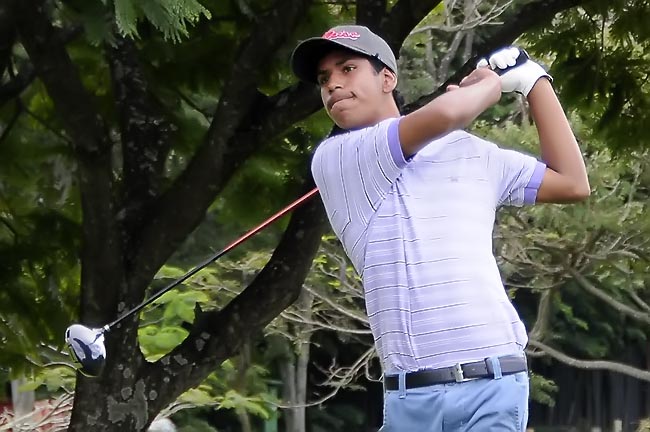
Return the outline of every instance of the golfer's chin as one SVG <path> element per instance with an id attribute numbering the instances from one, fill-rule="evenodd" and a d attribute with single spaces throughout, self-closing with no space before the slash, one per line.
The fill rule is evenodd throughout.
<path id="1" fill-rule="evenodd" d="M 330 117 L 338 127 L 342 129 L 347 130 L 359 129 L 367 126 L 370 124 L 367 120 L 354 115 L 356 113 L 351 110 L 343 110 L 345 111 L 329 112 Z"/>

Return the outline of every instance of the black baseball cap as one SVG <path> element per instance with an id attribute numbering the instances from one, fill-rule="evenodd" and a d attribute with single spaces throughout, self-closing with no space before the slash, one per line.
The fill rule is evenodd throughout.
<path id="1" fill-rule="evenodd" d="M 294 73 L 301 80 L 312 83 L 317 84 L 317 67 L 320 60 L 334 48 L 344 48 L 367 56 L 376 58 L 394 73 L 397 74 L 397 64 L 395 56 L 388 44 L 380 37 L 364 26 L 354 25 L 344 25 L 332 28 L 319 37 L 315 37 L 304 40 L 294 49 L 291 58 L 291 66 Z"/>

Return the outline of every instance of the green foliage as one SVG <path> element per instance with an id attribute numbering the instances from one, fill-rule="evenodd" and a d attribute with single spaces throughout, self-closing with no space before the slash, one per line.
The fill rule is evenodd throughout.
<path id="1" fill-rule="evenodd" d="M 635 309 L 640 309 L 639 303 L 632 301 L 632 295 L 646 301 L 650 296 L 647 274 L 650 270 L 647 239 L 650 231 L 650 222 L 647 217 L 649 185 L 646 174 L 649 168 L 647 151 L 637 151 L 624 154 L 614 153 L 608 144 L 597 138 L 597 132 L 589 128 L 589 122 L 572 115 L 572 124 L 585 154 L 593 194 L 587 203 L 569 206 L 544 205 L 518 210 L 506 210 L 499 213 L 495 246 L 501 269 L 529 330 L 539 318 L 537 304 L 529 305 L 521 299 L 538 299 L 542 292 L 551 290 L 552 301 L 548 316 L 548 328 L 542 338 L 548 343 L 577 358 L 626 361 L 628 355 L 644 355 L 648 328 L 644 324 L 630 319 L 590 293 L 567 271 L 576 269 L 600 290 L 614 299 Z M 535 154 L 536 142 L 534 127 L 506 122 L 496 128 L 483 123 L 478 132 L 507 147 L 512 147 Z M 543 394 L 546 384 L 541 376 L 533 379 L 533 388 L 538 384 L 540 401 L 550 401 L 551 393 Z M 523 290 L 532 290 L 532 296 Z"/>
<path id="2" fill-rule="evenodd" d="M 185 285 L 168 292 L 155 301 L 152 307 L 145 309 L 142 315 L 142 325 L 139 329 L 138 334 L 141 349 L 148 361 L 155 361 L 168 353 L 182 342 L 188 333 L 183 326 L 190 324 L 194 321 L 194 310 L 197 305 L 204 310 L 221 307 L 229 301 L 241 290 L 242 267 L 248 272 L 250 267 L 259 268 L 264 264 L 257 261 L 269 259 L 267 254 L 253 253 L 239 261 L 226 259 L 201 271 L 188 280 Z M 187 409 L 203 407 L 214 409 L 233 410 L 242 410 L 252 415 L 266 419 L 270 416 L 276 401 L 269 389 L 269 372 L 264 366 L 255 363 L 249 364 L 236 358 L 226 361 L 219 367 L 199 386 L 188 390 L 174 403 Z M 164 266 L 157 276 L 158 283 L 178 278 L 184 274 L 185 270 L 171 266 Z"/>
<path id="3" fill-rule="evenodd" d="M 313 432 L 328 432 L 334 430 L 361 430 L 364 424 L 365 419 L 365 415 L 358 407 L 347 404 L 332 404 L 325 410 L 314 410 L 310 412 L 310 424 L 313 424 Z"/>
<path id="4" fill-rule="evenodd" d="M 26 384 L 20 387 L 20 391 L 24 391 L 37 390 L 41 392 L 45 391 L 49 395 L 58 393 L 62 391 L 69 393 L 73 393 L 76 377 L 76 371 L 69 367 L 59 366 L 55 366 L 41 369 L 27 380 Z"/>
<path id="5" fill-rule="evenodd" d="M 87 2 L 70 0 L 64 3 L 69 7 L 63 12 L 81 20 L 86 30 L 86 37 L 95 45 L 105 41 L 111 42 L 115 39 L 111 30 L 114 24 L 120 35 L 136 38 L 140 37 L 142 23 L 147 23 L 152 26 L 163 35 L 164 39 L 176 43 L 189 36 L 189 26 L 193 26 L 203 18 L 210 19 L 212 15 L 210 11 L 197 0 L 94 0 Z M 107 18 L 112 16 L 114 21 Z"/>
<path id="6" fill-rule="evenodd" d="M 551 380 L 549 380 L 540 375 L 531 372 L 529 376 L 530 380 L 530 398 L 539 403 L 550 406 L 555 406 L 554 395 L 558 389 L 557 385 Z"/>
<path id="7" fill-rule="evenodd" d="M 125 35 L 136 35 L 137 31 L 136 24 L 137 24 L 138 16 L 134 3 L 130 0 L 114 0 L 115 19 L 120 32 Z"/>
<path id="8" fill-rule="evenodd" d="M 158 359 L 169 352 L 184 340 L 188 332 L 184 329 L 180 327 L 168 326 L 161 328 L 154 326 L 147 326 L 139 329 L 138 334 L 143 352 L 149 360 L 154 361 Z"/>
<path id="9" fill-rule="evenodd" d="M 165 38 L 176 42 L 180 41 L 181 37 L 188 36 L 187 25 L 196 23 L 203 16 L 208 19 L 212 18 L 210 12 L 196 0 L 140 0 L 133 3 L 135 12 L 139 9 L 141 16 L 143 16 L 153 24 L 155 28 L 162 32 Z M 118 19 L 118 26 L 122 32 L 128 35 L 135 35 L 132 29 L 135 22 L 140 17 L 136 12 L 130 14 L 126 14 L 122 20 Z M 116 15 L 117 15 L 118 1 L 123 4 L 132 2 L 132 0 L 115 0 Z M 121 28 L 121 23 L 126 26 Z"/>
<path id="10" fill-rule="evenodd" d="M 205 421 L 201 419 L 190 416 L 184 416 L 179 419 L 177 414 L 174 418 L 175 424 L 179 425 L 178 432 L 217 432 L 217 430 L 213 428 Z"/>
<path id="11" fill-rule="evenodd" d="M 266 400 L 260 397 L 255 397 L 245 396 L 234 390 L 228 390 L 224 395 L 215 397 L 217 403 L 219 403 L 222 409 L 242 409 L 254 415 L 265 419 L 269 419 L 270 413 L 269 408 Z"/>
<path id="12" fill-rule="evenodd" d="M 153 305 L 145 310 L 142 315 L 142 323 L 138 331 L 138 335 L 142 352 L 149 361 L 154 361 L 160 358 L 177 346 L 187 337 L 188 331 L 183 327 L 194 322 L 195 314 L 195 307 L 200 307 L 204 310 L 212 308 L 215 304 L 212 296 L 220 294 L 218 290 L 211 292 L 209 287 L 217 280 L 213 269 L 207 269 L 196 274 L 186 282 L 186 287 L 181 286 L 169 291 L 153 302 Z M 176 280 L 185 274 L 184 270 L 171 266 L 164 266 L 157 276 L 158 283 Z"/>
<path id="13" fill-rule="evenodd" d="M 3 142 L 3 155 L 0 159 L 0 260 L 3 264 L 0 279 L 3 288 L 0 294 L 0 367 L 11 366 L 16 372 L 30 366 L 24 359 L 25 352 L 35 356 L 39 342 L 60 345 L 60 338 L 73 313 L 78 292 L 79 272 L 77 257 L 79 246 L 78 206 L 70 202 L 77 196 L 67 152 L 58 138 L 45 128 L 43 122 L 35 119 L 46 109 L 39 91 L 34 94 L 34 103 L 23 109 L 28 109 L 33 115 L 19 117 L 14 126 L 15 130 L 25 130 L 24 134 L 7 134 Z"/>
<path id="14" fill-rule="evenodd" d="M 227 410 L 243 411 L 257 417 L 268 419 L 273 411 L 277 401 L 269 390 L 268 383 L 268 371 L 259 366 L 253 366 L 248 368 L 242 373 L 235 361 L 229 360 L 224 363 L 199 386 L 187 391 L 179 397 L 176 403 L 186 409 L 202 407 Z"/>
<path id="15" fill-rule="evenodd" d="M 644 127 L 649 118 L 650 90 L 647 74 L 650 58 L 647 53 L 650 45 L 650 35 L 646 24 L 650 16 L 650 9 L 645 1 L 597 3 L 583 9 L 579 8 L 564 13 L 554 26 L 527 34 L 525 39 L 531 44 L 531 51 L 545 57 L 551 52 L 553 61 L 551 71 L 565 101 L 578 109 L 584 119 L 595 124 L 597 132 L 607 141 L 610 148 L 615 149 L 647 147 L 650 142 Z"/>

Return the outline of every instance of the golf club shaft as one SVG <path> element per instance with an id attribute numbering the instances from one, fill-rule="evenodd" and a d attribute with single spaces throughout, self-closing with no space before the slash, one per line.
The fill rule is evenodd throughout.
<path id="1" fill-rule="evenodd" d="M 178 279 L 174 281 L 150 297 L 109 324 L 102 327 L 105 332 L 126 318 L 138 312 L 143 308 L 157 299 L 173 288 L 179 285 L 198 272 L 210 264 L 218 259 L 237 246 L 253 236 L 277 220 L 305 202 L 318 193 L 318 188 L 314 189 L 302 196 L 236 240 L 232 242 L 219 252 L 204 261 Z"/>

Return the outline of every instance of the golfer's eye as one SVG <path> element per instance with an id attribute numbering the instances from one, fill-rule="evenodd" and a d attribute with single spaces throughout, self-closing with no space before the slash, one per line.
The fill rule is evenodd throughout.
<path id="1" fill-rule="evenodd" d="M 344 65 L 343 71 L 346 73 L 348 73 L 356 69 L 356 66 L 352 65 L 346 65 L 345 67 Z"/>
<path id="2" fill-rule="evenodd" d="M 327 84 L 328 80 L 329 77 L 325 75 L 320 75 L 317 79 L 319 85 L 322 86 L 326 84 Z"/>

